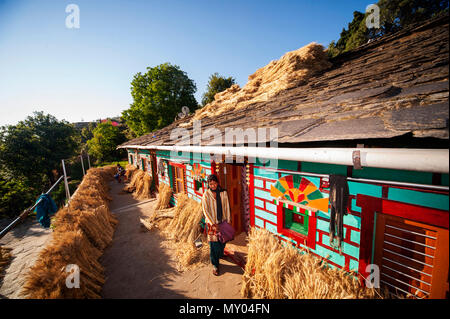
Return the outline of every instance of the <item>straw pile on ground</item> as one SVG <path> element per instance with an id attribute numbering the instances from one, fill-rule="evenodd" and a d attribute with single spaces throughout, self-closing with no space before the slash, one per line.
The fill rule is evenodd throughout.
<path id="1" fill-rule="evenodd" d="M 200 203 L 190 198 L 185 194 L 180 194 L 177 198 L 177 203 L 173 218 L 171 222 L 168 226 L 167 231 L 170 232 L 174 239 L 177 241 L 192 243 L 197 239 L 201 232 L 199 224 L 203 216 L 201 205 Z"/>
<path id="2" fill-rule="evenodd" d="M 249 236 L 247 263 L 243 277 L 241 296 L 249 298 L 280 299 L 346 299 L 379 298 L 383 295 L 379 291 L 362 287 L 356 278 L 343 270 L 332 268 L 324 261 L 312 255 L 305 251 L 301 253 L 291 245 L 281 245 L 271 233 L 262 229 L 252 229 Z"/>
<path id="3" fill-rule="evenodd" d="M 108 183 L 112 178 L 115 168 L 111 167 L 89 169 L 82 182 L 70 201 L 68 206 L 59 210 L 53 219 L 54 230 L 51 243 L 41 252 L 36 262 L 29 272 L 22 292 L 25 297 L 30 298 L 101 298 L 100 293 L 105 280 L 102 266 L 98 261 L 104 250 L 111 242 L 117 221 L 109 211 L 108 202 L 111 199 L 108 194 Z M 78 266 L 80 270 L 80 289 L 66 287 L 66 280 L 71 273 L 67 267 L 70 263 Z"/>
<path id="4" fill-rule="evenodd" d="M 0 279 L 3 277 L 3 273 L 10 263 L 12 259 L 11 250 L 13 249 L 1 246 L 0 247 Z"/>
<path id="5" fill-rule="evenodd" d="M 137 167 L 131 164 L 127 164 L 127 166 L 125 168 L 125 176 L 127 181 L 130 181 L 133 175 L 138 171 Z"/>
<path id="6" fill-rule="evenodd" d="M 203 215 L 202 212 L 201 204 L 190 198 L 185 194 L 179 194 L 177 197 L 177 205 L 173 208 L 167 209 L 165 205 L 157 206 L 150 218 L 146 222 L 148 229 L 158 228 L 167 239 L 162 245 L 175 250 L 175 254 L 177 261 L 177 267 L 180 272 L 208 262 L 209 260 L 209 248 L 202 236 L 200 225 L 199 225 Z M 160 193 L 161 199 L 166 199 L 168 205 L 167 195 L 169 200 L 171 193 L 164 189 L 166 196 Z M 197 240 L 202 240 L 202 246 L 198 249 L 193 242 Z"/>
<path id="7" fill-rule="evenodd" d="M 159 187 L 158 188 L 158 193 L 157 202 L 155 206 L 155 211 L 168 208 L 169 207 L 170 199 L 172 195 L 172 190 L 170 186 L 164 183 L 160 183 Z"/>
<path id="8" fill-rule="evenodd" d="M 153 186 L 152 181 L 153 183 L 152 177 L 147 173 L 142 170 L 138 169 L 132 164 L 127 165 L 125 175 L 128 181 L 131 181 L 122 189 L 126 192 L 133 193 L 133 197 L 139 200 L 142 200 L 151 198 L 153 194 Z"/>
<path id="9" fill-rule="evenodd" d="M 310 78 L 331 67 L 328 57 L 324 50 L 323 46 L 316 43 L 311 43 L 301 48 L 287 53 L 278 60 L 272 61 L 267 65 L 259 69 L 253 74 L 249 76 L 247 84 L 242 88 L 235 84 L 226 90 L 216 94 L 214 100 L 201 109 L 196 112 L 192 120 L 198 120 L 208 116 L 210 117 L 217 116 L 227 111 L 240 109 L 257 102 L 266 101 L 280 92 L 295 87 L 305 84 Z M 187 124 L 181 124 L 180 126 L 191 125 L 192 123 Z"/>

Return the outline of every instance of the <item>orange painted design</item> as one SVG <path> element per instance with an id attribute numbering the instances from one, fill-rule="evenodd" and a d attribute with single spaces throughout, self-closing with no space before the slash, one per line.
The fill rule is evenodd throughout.
<path id="1" fill-rule="evenodd" d="M 328 212 L 329 199 L 327 198 L 322 198 L 320 199 L 312 200 L 308 202 L 307 206 L 317 209 L 324 212 Z"/>
<path id="2" fill-rule="evenodd" d="M 280 178 L 274 185 L 271 185 L 271 196 L 275 198 L 275 199 L 282 198 L 313 208 L 324 212 L 328 212 L 329 198 L 323 196 L 318 187 L 306 178 L 298 176 L 289 176 L 291 175 Z M 313 199 L 308 199 L 309 194 L 313 194 Z"/>
<path id="3" fill-rule="evenodd" d="M 191 171 L 191 172 L 193 179 L 198 180 L 202 180 L 206 178 L 206 174 L 205 171 L 201 165 L 202 164 L 196 163 L 192 165 L 194 166 L 193 167 Z"/>

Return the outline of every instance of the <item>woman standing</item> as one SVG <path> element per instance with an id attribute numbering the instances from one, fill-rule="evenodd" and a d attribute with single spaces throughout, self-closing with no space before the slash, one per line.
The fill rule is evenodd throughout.
<path id="1" fill-rule="evenodd" d="M 202 208 L 207 226 L 207 234 L 210 247 L 210 259 L 213 266 L 213 274 L 217 276 L 219 273 L 219 259 L 223 256 L 225 245 L 225 243 L 218 241 L 219 223 L 223 221 L 231 222 L 231 217 L 228 196 L 226 190 L 220 187 L 218 179 L 216 175 L 209 175 L 207 179 L 209 188 L 205 192 L 202 198 Z"/>

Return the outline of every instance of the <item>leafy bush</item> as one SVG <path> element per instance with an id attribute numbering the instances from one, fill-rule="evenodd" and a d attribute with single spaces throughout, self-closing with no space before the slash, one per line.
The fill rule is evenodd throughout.
<path id="1" fill-rule="evenodd" d="M 36 190 L 31 189 L 24 181 L 20 180 L 7 180 L 1 177 L 0 178 L 0 217 L 11 217 L 18 216 L 20 213 L 33 204 L 38 195 Z"/>

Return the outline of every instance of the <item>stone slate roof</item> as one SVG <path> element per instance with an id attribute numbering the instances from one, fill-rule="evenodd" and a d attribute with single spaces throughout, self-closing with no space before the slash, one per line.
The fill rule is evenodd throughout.
<path id="1" fill-rule="evenodd" d="M 203 118 L 201 122 L 202 130 L 214 127 L 224 132 L 224 128 L 249 128 L 278 127 L 278 143 L 295 143 L 380 138 L 390 138 L 411 133 L 415 137 L 433 137 L 448 140 L 449 95 L 449 15 L 442 17 L 379 39 L 332 59 L 333 66 L 304 85 L 284 91 L 267 101 L 255 103 L 237 111 L 230 111 L 213 118 Z M 181 124 L 189 122 L 193 114 L 162 129 L 129 141 L 119 146 L 136 145 L 172 145 L 177 141 L 171 141 L 170 132 Z M 192 124 L 184 128 L 189 130 L 192 138 Z M 203 140 L 202 145 L 210 144 L 210 140 Z"/>

